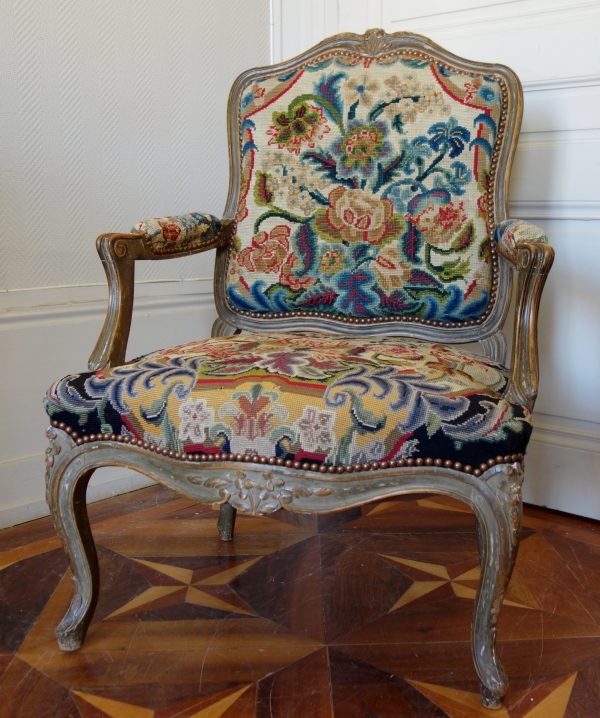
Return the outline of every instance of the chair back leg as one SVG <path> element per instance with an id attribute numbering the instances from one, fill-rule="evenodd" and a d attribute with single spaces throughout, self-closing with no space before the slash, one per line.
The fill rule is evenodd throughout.
<path id="1" fill-rule="evenodd" d="M 237 510 L 227 502 L 220 505 L 219 516 L 217 525 L 219 536 L 222 541 L 231 541 L 234 536 L 234 529 Z"/>

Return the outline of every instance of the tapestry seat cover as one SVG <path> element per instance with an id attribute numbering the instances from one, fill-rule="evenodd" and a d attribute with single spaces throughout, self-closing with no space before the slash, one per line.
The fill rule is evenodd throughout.
<path id="1" fill-rule="evenodd" d="M 221 454 L 252 455 L 296 461 L 316 466 L 344 466 L 393 460 L 427 458 L 471 464 L 474 468 L 493 457 L 524 453 L 531 431 L 531 415 L 524 408 L 501 397 L 509 371 L 500 364 L 471 353 L 413 338 L 350 337 L 312 333 L 286 333 L 282 334 L 247 334 L 207 339 L 156 352 L 111 369 L 71 375 L 57 381 L 46 394 L 45 407 L 50 417 L 77 432 L 80 437 L 100 434 L 130 437 L 183 456 Z"/>

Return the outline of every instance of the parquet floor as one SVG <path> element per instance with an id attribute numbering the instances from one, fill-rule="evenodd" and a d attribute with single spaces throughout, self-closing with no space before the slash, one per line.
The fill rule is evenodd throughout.
<path id="1" fill-rule="evenodd" d="M 469 628 L 479 570 L 473 515 L 463 504 L 437 496 L 416 496 L 368 505 L 358 510 L 318 518 L 279 512 L 268 518 L 238 518 L 235 541 L 224 544 L 217 539 L 215 512 L 156 486 L 90 506 L 101 565 L 102 592 L 84 648 L 73 654 L 60 653 L 52 633 L 70 600 L 70 581 L 66 559 L 48 518 L 0 532 L 0 716 L 14 718 L 382 718 L 476 718 L 489 715 L 517 718 L 600 718 L 600 525 L 536 510 L 527 510 L 518 563 L 498 623 L 499 648 L 512 684 L 503 710 L 487 711 L 480 706 L 477 681 L 470 655 Z"/>

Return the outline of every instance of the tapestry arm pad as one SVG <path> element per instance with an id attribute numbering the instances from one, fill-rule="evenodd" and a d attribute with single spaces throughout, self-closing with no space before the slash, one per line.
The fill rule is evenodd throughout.
<path id="1" fill-rule="evenodd" d="M 515 266 L 517 261 L 517 247 L 520 242 L 534 241 L 544 243 L 548 243 L 548 239 L 543 229 L 524 220 L 518 219 L 508 219 L 497 225 L 494 232 L 494 236 L 500 253 L 508 262 Z"/>

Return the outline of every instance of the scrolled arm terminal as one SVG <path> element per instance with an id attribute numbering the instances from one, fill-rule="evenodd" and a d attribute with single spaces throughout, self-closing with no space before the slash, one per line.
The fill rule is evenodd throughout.
<path id="1" fill-rule="evenodd" d="M 197 213 L 190 214 L 146 220 L 135 225 L 130 234 L 102 234 L 96 241 L 96 246 L 107 277 L 109 292 L 108 308 L 103 328 L 88 362 L 89 370 L 96 370 L 124 364 L 132 316 L 134 297 L 135 260 L 159 260 L 187 256 L 228 244 L 235 224 L 230 221 L 222 222 L 212 215 Z"/>

